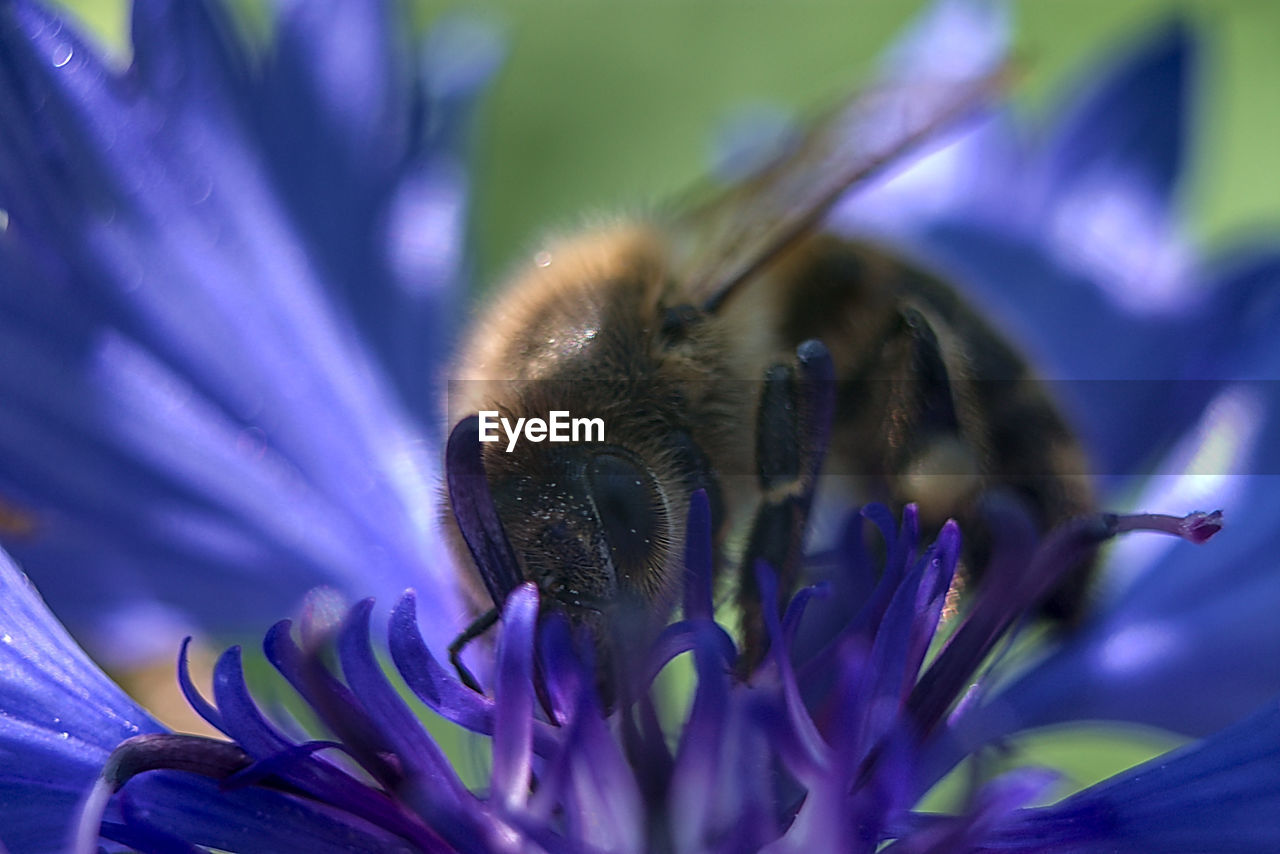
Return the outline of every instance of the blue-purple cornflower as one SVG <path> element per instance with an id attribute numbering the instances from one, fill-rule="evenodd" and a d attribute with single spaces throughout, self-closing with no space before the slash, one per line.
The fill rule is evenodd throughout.
<path id="1" fill-rule="evenodd" d="M 227 632 L 268 624 L 317 583 L 398 603 L 383 626 L 368 599 L 338 618 L 318 608 L 267 633 L 265 655 L 305 702 L 317 736 L 287 711 L 254 704 L 235 647 L 216 663 L 211 701 L 193 687 L 183 657 L 179 680 L 192 705 L 225 739 L 173 734 L 122 693 L 69 637 L 13 563 L 0 557 L 0 836 L 8 851 L 745 851 L 1280 851 L 1280 668 L 1271 533 L 1280 521 L 1280 501 L 1270 485 L 1280 400 L 1267 385 L 1280 363 L 1270 332 L 1279 313 L 1280 255 L 1267 243 L 1203 261 L 1182 240 L 1170 204 L 1185 163 L 1196 55 L 1193 33 L 1176 24 L 1127 54 L 1038 137 L 1001 115 L 861 194 L 834 222 L 900 245 L 974 290 L 1055 380 L 1098 465 L 1099 490 L 1110 506 L 1226 507 L 1232 524 L 1203 549 L 1192 546 L 1218 531 L 1220 516 L 1096 515 L 1039 537 L 1017 506 L 993 505 L 999 535 L 983 588 L 938 638 L 962 535 L 954 525 L 925 536 L 909 507 L 900 518 L 873 506 L 851 516 L 834 546 L 812 557 L 813 578 L 768 625 L 772 651 L 748 682 L 734 676 L 735 643 L 712 615 L 710 514 L 694 497 L 682 615 L 651 647 L 628 702 L 608 714 L 595 694 L 590 648 L 525 585 L 507 597 L 485 694 L 470 691 L 434 657 L 464 622 L 434 519 L 437 443 L 419 439 L 434 417 L 428 365 L 439 365 L 459 282 L 466 182 L 462 159 L 467 107 L 495 61 L 485 33 L 457 23 L 412 53 L 384 5 L 332 0 L 282 8 L 270 51 L 248 54 L 218 3 L 135 2 L 133 65 L 118 73 L 39 4 L 5 0 L 0 3 L 0 353 L 0 534 L 60 616 L 102 656 L 125 661 L 188 622 Z M 1138 722 L 1206 738 L 1053 804 L 1055 775 L 1038 767 L 981 775 L 988 745 L 1037 725 L 1091 719 Z M 1094 612 L 1033 660 L 1009 644 L 1036 603 L 1078 556 L 1121 532 L 1145 528 L 1178 536 L 1129 535 L 1111 551 Z M 890 64 L 981 66 L 1003 42 L 998 5 L 943 3 L 893 54 Z M 469 790 L 419 720 L 419 706 L 491 740 L 488 784 Z M 649 689 L 666 663 L 690 652 L 695 677 L 688 712 L 673 722 Z M 975 766 L 966 802 L 952 815 L 916 811 L 923 794 L 967 756 Z M 384 635 L 394 669 L 417 700 L 400 695 L 378 655 Z M 780 596 L 768 567 L 758 568 L 758 583 L 770 605 Z"/>

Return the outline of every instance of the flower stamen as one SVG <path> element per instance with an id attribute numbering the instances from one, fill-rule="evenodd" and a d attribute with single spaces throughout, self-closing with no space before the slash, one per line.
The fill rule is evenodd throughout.
<path id="1" fill-rule="evenodd" d="M 1074 519 L 1056 528 L 1041 542 L 1024 571 L 1006 587 L 993 590 L 991 584 L 976 600 L 975 606 L 913 690 L 908 705 L 922 738 L 934 730 L 986 657 L 1015 622 L 1038 606 L 1066 575 L 1102 543 L 1121 533 L 1144 531 L 1170 534 L 1198 544 L 1206 543 L 1222 526 L 1222 511 L 1196 512 L 1180 517 L 1158 514 L 1100 514 Z"/>

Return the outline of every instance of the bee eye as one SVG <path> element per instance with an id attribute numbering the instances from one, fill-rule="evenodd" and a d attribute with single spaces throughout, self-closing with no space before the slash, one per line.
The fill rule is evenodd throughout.
<path id="1" fill-rule="evenodd" d="M 654 550 L 654 542 L 659 532 L 661 507 L 652 477 L 630 460 L 614 454 L 603 453 L 594 456 L 588 468 L 590 491 L 616 566 L 623 581 L 643 572 Z"/>

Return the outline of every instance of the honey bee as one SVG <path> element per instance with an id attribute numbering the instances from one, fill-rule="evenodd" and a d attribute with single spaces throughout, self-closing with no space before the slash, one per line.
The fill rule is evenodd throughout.
<path id="1" fill-rule="evenodd" d="M 594 441 L 489 443 L 476 450 L 476 425 L 456 429 L 451 443 L 467 442 L 473 463 L 450 467 L 452 510 L 464 523 L 452 530 L 478 619 L 450 650 L 462 674 L 458 650 L 494 623 L 503 598 L 520 580 L 535 581 L 547 606 L 557 607 L 596 636 L 598 664 L 606 675 L 636 636 L 652 631 L 674 610 L 685 570 L 685 526 L 693 491 L 707 490 L 720 563 L 737 565 L 745 668 L 758 661 L 767 645 L 753 567 L 767 559 L 788 589 L 798 584 L 805 526 L 827 440 L 825 472 L 849 475 L 861 501 L 917 502 L 927 524 L 957 517 L 968 535 L 969 564 L 980 565 L 984 543 L 976 503 L 992 488 L 1016 493 L 1044 527 L 1090 509 L 1081 450 L 1044 388 L 1011 346 L 945 282 L 909 261 L 873 246 L 822 232 L 822 217 L 849 188 L 902 160 L 908 152 L 976 111 L 1005 85 L 1003 69 L 985 77 L 880 86 L 848 101 L 808 131 L 787 153 L 744 182 L 665 220 L 617 220 L 550 243 L 487 306 L 467 338 L 451 378 L 451 411 L 460 415 L 488 412 L 511 423 L 560 411 L 602 420 L 606 435 Z M 474 495 L 452 488 L 465 476 L 484 477 L 497 519 L 479 534 Z M 1051 608 L 1067 614 L 1077 607 L 1083 584 L 1077 577 L 1056 593 Z M 749 534 L 730 556 L 730 535 L 750 521 Z"/>

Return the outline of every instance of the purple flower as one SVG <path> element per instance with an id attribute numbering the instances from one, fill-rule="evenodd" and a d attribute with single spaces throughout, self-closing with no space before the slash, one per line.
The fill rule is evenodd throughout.
<path id="1" fill-rule="evenodd" d="M 415 55 L 382 5 L 339 0 L 288 5 L 265 57 L 247 53 L 219 4 L 135 2 L 133 65 L 119 72 L 32 0 L 0 0 L 0 211 L 0 402 L 0 534 L 63 619 L 103 657 L 143 655 L 191 624 L 242 634 L 290 612 L 315 584 L 398 601 L 385 628 L 392 663 L 417 700 L 405 701 L 377 658 L 384 626 L 367 600 L 335 622 L 317 612 L 269 631 L 264 650 L 319 724 L 315 732 L 250 696 L 236 647 L 217 662 L 212 701 L 200 697 L 181 664 L 182 690 L 223 739 L 169 733 L 113 685 L 74 644 L 7 558 L 0 566 L 0 836 L 10 852 L 80 850 L 534 850 L 1269 851 L 1280 847 L 1280 674 L 1273 656 L 1280 588 L 1269 576 L 1280 505 L 1268 483 L 1280 422 L 1273 380 L 1280 253 L 1265 243 L 1202 260 L 1182 238 L 1173 205 L 1194 121 L 1195 35 L 1176 23 L 1126 54 L 1038 133 L 1001 114 L 850 199 L 835 227 L 873 233 L 966 287 L 1020 341 L 1057 389 L 1093 455 L 1108 507 L 1226 508 L 1233 524 L 1206 550 L 1172 538 L 1129 536 L 1110 551 L 1095 612 L 1033 657 L 1003 650 L 1074 556 L 1129 528 L 1159 529 L 1196 542 L 1218 529 L 1219 517 L 1100 516 L 1069 523 L 1038 540 L 1017 507 L 996 507 L 1000 532 L 984 588 L 938 638 L 962 533 L 950 524 L 927 546 L 913 514 L 866 507 L 812 563 L 813 579 L 768 626 L 772 652 L 748 682 L 735 676 L 735 641 L 711 614 L 709 512 L 694 499 L 683 615 L 654 642 L 628 696 L 609 714 L 596 695 L 591 646 L 523 584 L 506 596 L 486 692 L 472 692 L 434 658 L 465 620 L 434 514 L 438 447 L 430 370 L 446 351 L 461 281 L 466 114 L 497 53 L 486 32 L 455 22 Z M 1047 807 L 1055 776 L 1029 767 L 974 783 L 954 816 L 917 812 L 921 796 L 959 762 L 1034 726 L 1093 718 L 1140 722 L 1207 738 Z M 889 57 L 892 68 L 965 73 L 989 63 L 1004 43 L 1001 6 L 945 2 Z M 420 720 L 420 705 L 490 742 L 486 783 L 470 789 Z M 695 673 L 687 715 L 663 717 L 653 678 L 685 652 Z M 756 577 L 771 618 L 780 593 L 768 566 Z M 468 525 L 497 525 L 480 490 Z"/>
<path id="2" fill-rule="evenodd" d="M 882 507 L 852 518 L 830 582 L 870 590 L 860 607 L 835 599 L 819 622 L 833 629 L 804 656 L 796 639 L 825 590 L 807 587 L 778 619 L 776 582 L 767 567 L 758 568 L 772 646 L 768 661 L 746 683 L 734 676 L 734 641 L 711 617 L 712 553 L 709 506 L 700 492 L 691 508 L 685 619 L 668 627 L 651 650 L 633 702 L 608 718 L 598 702 L 588 644 L 554 613 L 540 616 L 538 591 L 528 583 L 511 592 L 504 605 L 491 691 L 476 694 L 440 665 L 420 638 L 413 594 L 404 596 L 390 620 L 389 647 L 397 669 L 416 697 L 440 716 L 491 738 L 492 760 L 487 792 L 469 792 L 384 672 L 370 643 L 370 600 L 355 606 L 338 627 L 307 619 L 295 641 L 285 620 L 268 632 L 264 651 L 332 736 L 312 741 L 262 714 L 247 690 L 238 647 L 226 651 L 214 670 L 214 704 L 197 694 L 180 660 L 181 683 L 193 705 L 227 740 L 166 733 L 108 682 L 63 633 L 11 564 L 0 565 L 0 624 L 23 634 L 5 636 L 5 669 L 15 671 L 0 747 L 29 758 L 37 732 L 50 742 L 40 776 L 14 785 L 29 821 L 5 828 L 13 850 L 58 850 L 74 835 L 76 851 L 93 851 L 100 838 L 150 852 L 192 845 L 232 850 L 394 850 L 739 851 L 771 846 L 872 852 L 891 839 L 897 851 L 957 851 L 999 842 L 1015 850 L 1094 850 L 1080 845 L 1280 838 L 1272 807 L 1280 766 L 1257 758 L 1280 751 L 1275 712 L 1147 770 L 1139 769 L 1050 808 L 1024 809 L 1053 779 L 1039 769 L 1009 773 L 977 791 L 969 812 L 946 819 L 912 812 L 935 733 L 951 726 L 944 713 L 967 687 L 1003 634 L 1085 550 L 1127 528 L 1163 529 L 1200 542 L 1219 527 L 1216 517 L 1100 517 L 1065 526 L 1037 545 L 1028 520 L 1010 511 L 995 565 L 1009 571 L 1036 568 L 981 599 L 931 664 L 924 666 L 955 572 L 960 532 L 950 523 L 932 546 L 922 549 L 910 507 L 899 527 Z M 667 733 L 655 712 L 650 681 L 673 657 L 692 652 L 698 682 L 682 729 Z M 1203 815 L 1172 828 L 1164 811 L 1203 787 L 1206 776 L 1235 791 L 1237 807 L 1254 819 L 1242 833 L 1236 820 Z M 878 567 L 858 541 L 864 517 L 874 522 L 885 542 L 885 563 Z"/>

